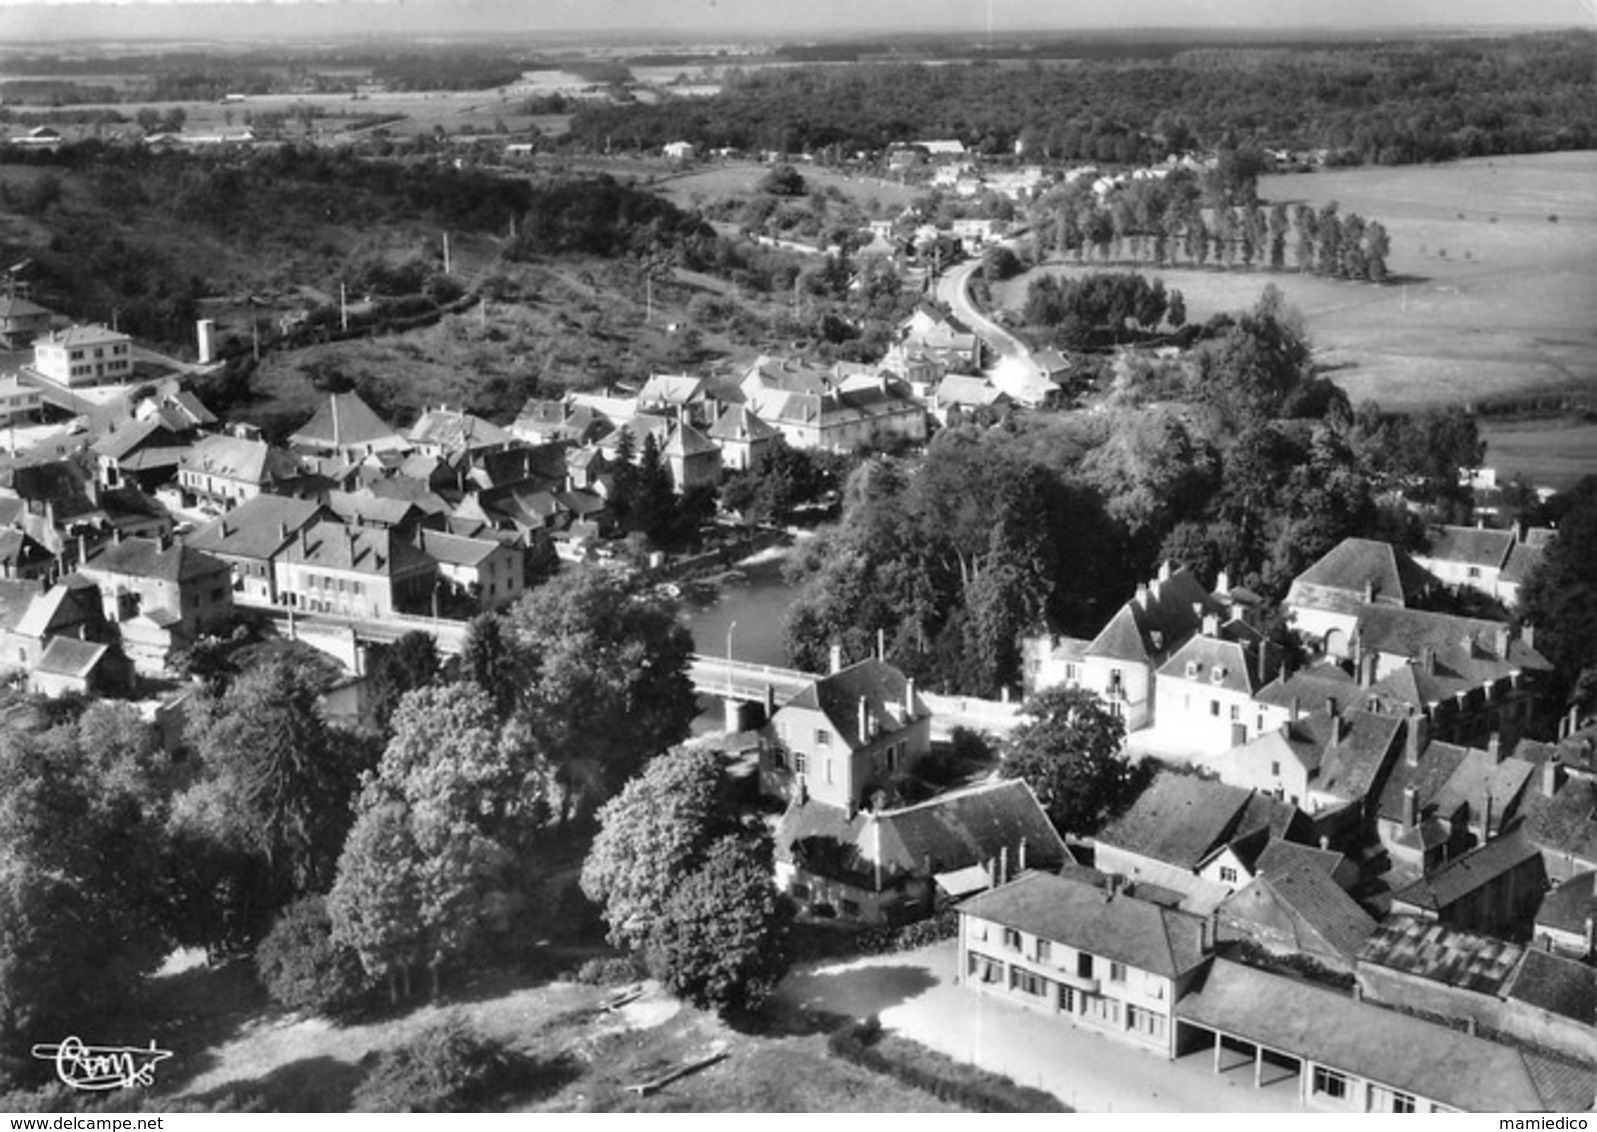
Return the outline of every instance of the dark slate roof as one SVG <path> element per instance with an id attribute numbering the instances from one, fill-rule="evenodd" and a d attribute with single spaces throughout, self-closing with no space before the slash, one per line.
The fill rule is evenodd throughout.
<path id="1" fill-rule="evenodd" d="M 109 652 L 109 646 L 68 637 L 50 637 L 35 667 L 36 672 L 80 678 L 87 677 Z"/>
<path id="2" fill-rule="evenodd" d="M 922 803 L 893 810 L 856 812 L 851 819 L 843 809 L 811 800 L 790 805 L 776 831 L 777 858 L 793 861 L 817 874 L 873 882 L 876 864 L 881 866 L 883 888 L 903 877 L 947 872 L 988 863 L 1007 850 L 1010 869 L 1019 871 L 1019 847 L 1024 840 L 1028 868 L 1056 869 L 1073 860 L 1027 784 L 1019 780 L 998 780 L 943 795 Z"/>
<path id="3" fill-rule="evenodd" d="M 1536 1074 L 1529 1062 L 1547 1059 L 1373 1005 L 1300 980 L 1277 975 L 1216 958 L 1197 986 L 1176 1004 L 1176 1017 L 1280 1050 L 1466 1111 L 1489 1112 L 1550 1111 L 1590 1104 L 1592 1073 L 1588 1070 L 1567 1088 L 1555 1088 L 1554 1074 Z M 1584 1081 L 1584 1101 L 1577 1087 Z"/>
<path id="4" fill-rule="evenodd" d="M 1230 895 L 1221 905 L 1221 915 L 1265 925 L 1296 941 L 1299 950 L 1310 952 L 1329 950 L 1350 958 L 1375 928 L 1375 921 L 1322 869 L 1311 863 L 1301 862 L 1267 875 L 1259 875 L 1250 884 Z"/>
<path id="5" fill-rule="evenodd" d="M 1536 949 L 1529 949 L 1503 991 L 1506 998 L 1572 1019 L 1593 1028 L 1593 1046 L 1597 1049 L 1597 969 L 1584 963 Z"/>
<path id="6" fill-rule="evenodd" d="M 338 450 L 364 447 L 368 445 L 396 448 L 406 447 L 404 440 L 355 392 L 331 394 L 309 421 L 288 438 L 292 444 L 323 450 Z"/>
<path id="7" fill-rule="evenodd" d="M 1530 841 L 1543 848 L 1572 856 L 1586 863 L 1597 863 L 1597 780 L 1569 776 L 1558 788 L 1551 799 L 1540 788 L 1529 790 L 1521 808 L 1523 819 L 1519 828 Z"/>
<path id="8" fill-rule="evenodd" d="M 1087 655 L 1146 662 L 1160 659 L 1201 628 L 1202 616 L 1193 606 L 1208 612 L 1222 612 L 1188 568 L 1171 571 L 1168 577 L 1151 582 L 1117 612 L 1088 646 Z"/>
<path id="9" fill-rule="evenodd" d="M 1597 871 L 1579 872 L 1547 894 L 1540 905 L 1535 920 L 1537 926 L 1583 935 L 1588 920 L 1597 917 Z"/>
<path id="10" fill-rule="evenodd" d="M 313 502 L 278 495 L 264 494 L 247 500 L 226 515 L 210 522 L 185 537 L 185 544 L 198 550 L 242 558 L 267 559 L 279 551 L 293 535 L 322 512 L 321 506 Z"/>
<path id="11" fill-rule="evenodd" d="M 1252 697 L 1261 684 L 1255 659 L 1257 652 L 1248 648 L 1243 642 L 1219 639 L 1200 634 L 1192 637 L 1175 652 L 1157 672 L 1159 678 L 1197 681 L 1207 686 L 1242 693 Z"/>
<path id="12" fill-rule="evenodd" d="M 1519 830 L 1476 847 L 1448 861 L 1437 870 L 1393 894 L 1393 899 L 1421 908 L 1436 911 L 1446 908 L 1514 869 L 1540 856 L 1539 851 Z"/>
<path id="13" fill-rule="evenodd" d="M 0 529 L 0 562 L 10 567 L 13 572 L 37 563 L 45 562 L 53 557 L 48 548 L 25 532 L 14 528 Z"/>
<path id="14" fill-rule="evenodd" d="M 1470 748 L 1459 762 L 1453 773 L 1434 796 L 1439 816 L 1456 813 L 1460 806 L 1468 805 L 1475 814 L 1489 796 L 1494 807 L 1492 829 L 1498 829 L 1506 809 L 1520 798 L 1536 770 L 1532 764 L 1511 756 L 1498 761 L 1489 752 Z"/>
<path id="15" fill-rule="evenodd" d="M 1349 537 L 1294 579 L 1285 604 L 1350 613 L 1355 612 L 1373 589 L 1373 601 L 1380 605 L 1403 607 L 1436 580 L 1405 553 L 1384 542 Z"/>
<path id="16" fill-rule="evenodd" d="M 1414 765 L 1409 764 L 1406 754 L 1396 760 L 1378 801 L 1378 816 L 1389 821 L 1406 823 L 1408 815 L 1405 809 L 1405 789 L 1414 788 L 1422 817 L 1435 809 L 1435 800 L 1438 793 L 1464 760 L 1467 750 L 1454 744 L 1432 741 L 1420 752 Z"/>
<path id="17" fill-rule="evenodd" d="M 190 545 L 174 544 L 163 547 L 158 540 L 143 538 L 129 538 L 119 543 L 107 543 L 92 551 L 82 568 L 86 570 L 179 583 L 188 582 L 230 572 L 230 567 L 224 562 Z"/>
<path id="18" fill-rule="evenodd" d="M 1436 560 L 1470 566 L 1500 568 L 1505 564 L 1516 539 L 1514 532 L 1510 531 L 1457 526 L 1441 526 L 1430 529 L 1426 557 Z"/>
<path id="19" fill-rule="evenodd" d="M 806 686 L 778 711 L 793 707 L 822 711 L 850 749 L 860 749 L 875 740 L 859 733 L 858 703 L 864 699 L 868 724 L 873 720 L 877 736 L 900 729 L 909 723 L 930 716 L 929 710 L 902 672 L 880 660 L 868 659 L 816 680 Z M 904 718 L 902 707 L 912 695 L 914 708 L 908 720 Z"/>
<path id="20" fill-rule="evenodd" d="M 1254 698 L 1262 703 L 1289 709 L 1295 701 L 1303 711 L 1311 711 L 1323 705 L 1328 697 L 1336 698 L 1340 702 L 1349 701 L 1357 692 L 1357 683 L 1352 675 L 1334 663 L 1325 663 L 1277 677 L 1258 691 Z"/>
<path id="21" fill-rule="evenodd" d="M 354 528 L 338 522 L 323 520 L 306 529 L 300 538 L 291 540 L 280 555 L 285 562 L 307 564 L 323 568 L 352 571 L 390 578 L 412 571 L 433 567 L 433 561 L 418 548 L 409 544 L 389 530 L 376 528 Z"/>
<path id="22" fill-rule="evenodd" d="M 710 438 L 722 441 L 756 442 L 772 438 L 779 435 L 778 431 L 742 404 L 727 406 L 708 432 Z"/>
<path id="23" fill-rule="evenodd" d="M 169 447 L 181 447 L 182 443 L 177 435 L 165 425 L 158 416 L 115 425 L 92 444 L 89 449 L 97 455 L 121 461 L 136 450 L 148 444 Z"/>
<path id="24" fill-rule="evenodd" d="M 1238 827 L 1252 794 L 1249 790 L 1190 775 L 1162 773 L 1126 812 L 1105 827 L 1098 835 L 1098 842 L 1190 870 L 1195 869 L 1236 833 L 1248 832 Z"/>
<path id="25" fill-rule="evenodd" d="M 959 906 L 961 913 L 979 917 L 1149 972 L 1176 979 L 1204 962 L 1201 937 L 1205 926 L 1202 918 L 1060 876 L 1035 871 L 1026 873 L 1010 883 L 968 899 Z"/>
<path id="26" fill-rule="evenodd" d="M 380 496 L 369 489 L 361 492 L 328 491 L 325 500 L 327 509 L 342 520 L 390 527 L 398 526 L 421 517 L 422 512 L 414 502 L 401 498 Z"/>
<path id="27" fill-rule="evenodd" d="M 409 430 L 408 439 L 415 444 L 437 445 L 450 452 L 474 450 L 508 444 L 513 438 L 505 430 L 474 414 L 440 407 L 426 410 Z"/>
<path id="28" fill-rule="evenodd" d="M 1420 978 L 1488 995 L 1497 995 L 1518 965 L 1525 951 L 1524 947 L 1492 937 L 1452 928 L 1430 919 L 1408 915 L 1394 915 L 1379 926 L 1358 951 L 1358 962 L 1391 969 Z"/>
<path id="29" fill-rule="evenodd" d="M 181 462 L 182 467 L 202 473 L 259 485 L 265 485 L 299 476 L 301 469 L 296 459 L 288 453 L 272 447 L 264 441 L 223 434 L 206 437 L 196 442 Z"/>
<path id="30" fill-rule="evenodd" d="M 1323 757 L 1316 789 L 1340 798 L 1349 800 L 1364 797 L 1372 787 L 1381 770 L 1391 762 L 1405 723 L 1402 717 L 1359 710 L 1350 710 L 1340 714 L 1345 728 L 1341 740 L 1329 744 Z"/>
<path id="31" fill-rule="evenodd" d="M 1261 875 L 1268 876 L 1304 867 L 1316 869 L 1329 877 L 1333 876 L 1346 860 L 1344 855 L 1335 851 L 1281 839 L 1272 839 L 1255 861 L 1255 872 Z"/>
<path id="32" fill-rule="evenodd" d="M 479 567 L 502 546 L 498 541 L 460 536 L 431 530 L 422 530 L 419 534 L 421 549 L 434 560 L 444 564 Z"/>
<path id="33" fill-rule="evenodd" d="M 8 579 L 0 579 L 0 629 L 8 631 L 16 630 L 36 598 L 41 596 L 40 584 L 35 581 L 27 581 Z"/>
<path id="34" fill-rule="evenodd" d="M 694 427 L 684 424 L 674 424 L 671 428 L 668 436 L 661 448 L 661 455 L 669 457 L 690 458 L 696 456 L 719 453 L 719 446 Z"/>

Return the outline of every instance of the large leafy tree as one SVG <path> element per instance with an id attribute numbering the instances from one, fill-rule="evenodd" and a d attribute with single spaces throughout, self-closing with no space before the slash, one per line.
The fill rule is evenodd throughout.
<path id="1" fill-rule="evenodd" d="M 561 821 L 600 804 L 649 758 L 686 738 L 697 707 L 687 671 L 693 639 L 678 619 L 675 603 L 619 572 L 595 566 L 567 571 L 524 596 L 506 615 L 506 627 L 520 657 L 518 722 L 524 726 L 534 746 L 553 760 Z"/>
<path id="2" fill-rule="evenodd" d="M 598 812 L 599 829 L 581 872 L 581 889 L 588 898 L 602 907 L 612 944 L 639 947 L 664 904 L 681 880 L 701 863 L 708 848 L 718 838 L 738 828 L 722 754 L 706 749 L 675 749 L 655 758 Z"/>
<path id="3" fill-rule="evenodd" d="M 1094 693 L 1084 689 L 1058 687 L 1041 692 L 1026 703 L 1023 713 L 1026 721 L 1013 733 L 1003 751 L 1003 777 L 1025 779 L 1060 831 L 1090 835 L 1134 798 L 1146 778 L 1122 753 L 1125 732 L 1123 719 L 1111 713 Z"/>
<path id="4" fill-rule="evenodd" d="M 371 707 L 373 720 L 381 734 L 389 734 L 392 715 L 403 696 L 409 692 L 433 683 L 438 677 L 440 662 L 436 641 L 432 635 L 419 630 L 412 630 L 402 635 L 390 645 L 374 647 L 370 661 Z"/>
<path id="5" fill-rule="evenodd" d="M 649 930 L 645 952 L 649 970 L 668 990 L 701 1007 L 724 1013 L 748 1013 L 758 1009 L 774 990 L 790 963 L 786 936 L 792 915 L 791 904 L 777 891 L 773 879 L 769 836 L 758 840 L 731 835 L 716 842 L 708 851 L 703 865 L 678 883 Z"/>
<path id="6" fill-rule="evenodd" d="M 1536 648 L 1552 661 L 1565 685 L 1574 690 L 1583 712 L 1597 712 L 1597 476 L 1587 476 L 1568 493 L 1555 536 L 1525 584 L 1520 603 L 1522 620 L 1534 627 Z"/>

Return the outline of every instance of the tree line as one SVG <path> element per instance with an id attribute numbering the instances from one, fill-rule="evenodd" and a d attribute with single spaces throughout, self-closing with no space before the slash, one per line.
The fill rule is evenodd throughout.
<path id="1" fill-rule="evenodd" d="M 1506 37 L 1255 51 L 1212 51 L 1187 58 L 1082 62 L 1069 66 L 863 64 L 770 68 L 733 75 L 716 98 L 579 108 L 571 124 L 570 144 L 597 151 L 611 145 L 653 150 L 673 140 L 689 140 L 700 146 L 845 156 L 929 137 L 954 137 L 986 156 L 1022 153 L 1031 159 L 1140 165 L 1189 148 L 1216 147 L 1229 132 L 1280 149 L 1328 152 L 1341 161 L 1394 164 L 1508 153 L 1589 148 L 1597 136 L 1597 109 L 1591 60 L 1597 39 L 1591 31 Z"/>

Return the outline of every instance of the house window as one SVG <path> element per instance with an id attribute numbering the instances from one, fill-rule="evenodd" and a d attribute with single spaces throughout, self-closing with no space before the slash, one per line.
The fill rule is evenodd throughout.
<path id="1" fill-rule="evenodd" d="M 841 910 L 844 915 L 849 916 L 858 916 L 860 913 L 860 906 L 856 901 L 845 898 L 840 901 Z"/>
<path id="2" fill-rule="evenodd" d="M 1035 944 L 1035 958 L 1037 962 L 1046 963 L 1051 961 L 1051 943 L 1049 940 L 1038 938 Z"/>
<path id="3" fill-rule="evenodd" d="M 1270 772 L 1272 776 L 1279 777 L 1280 773 L 1280 765 L 1279 761 L 1272 761 L 1271 766 L 1271 770 Z"/>
<path id="4" fill-rule="evenodd" d="M 817 729 L 815 733 L 815 742 L 818 747 L 829 747 L 831 735 L 829 731 L 825 729 Z"/>
<path id="5" fill-rule="evenodd" d="M 1217 718 L 1220 716 L 1220 702 L 1217 700 L 1211 700 L 1210 707 L 1211 716 Z"/>
<path id="6" fill-rule="evenodd" d="M 1003 963 L 972 950 L 968 957 L 968 974 L 973 980 L 986 984 L 1001 983 L 1003 976 Z"/>
<path id="7" fill-rule="evenodd" d="M 1021 933 L 1015 929 L 1007 927 L 1003 929 L 1003 943 L 1005 947 L 1019 952 L 1022 948 Z"/>
<path id="8" fill-rule="evenodd" d="M 1010 971 L 1010 988 L 1038 997 L 1046 997 L 1049 992 L 1049 980 L 1023 968 L 1011 966 Z"/>
<path id="9" fill-rule="evenodd" d="M 1222 883 L 1237 883 L 1238 879 L 1238 873 L 1235 867 L 1229 866 L 1221 866 L 1219 870 L 1220 879 Z"/>
<path id="10" fill-rule="evenodd" d="M 1417 1111 L 1416 1098 L 1412 1095 L 1380 1086 L 1371 1085 L 1371 1110 L 1377 1112 L 1402 1113 L 1413 1113 Z"/>
<path id="11" fill-rule="evenodd" d="M 1125 965 L 1119 962 L 1111 961 L 1109 967 L 1109 980 L 1111 983 L 1122 984 L 1126 982 L 1126 969 Z"/>
<path id="12" fill-rule="evenodd" d="M 1313 1092 L 1337 1099 L 1345 1099 L 1348 1093 L 1348 1078 L 1344 1075 L 1320 1066 L 1316 1066 L 1313 1075 Z"/>
<path id="13" fill-rule="evenodd" d="M 1167 1019 L 1159 1013 L 1129 1004 L 1126 1009 L 1126 1023 L 1129 1030 L 1147 1037 L 1160 1040 L 1165 1038 L 1167 1031 Z"/>
<path id="14" fill-rule="evenodd" d="M 792 754 L 792 769 L 794 773 L 801 774 L 807 773 L 807 759 L 805 753 L 801 751 L 794 751 Z"/>
<path id="15" fill-rule="evenodd" d="M 1094 977 L 1094 957 L 1088 953 L 1077 953 L 1077 977 L 1084 979 L 1090 979 Z"/>
<path id="16" fill-rule="evenodd" d="M 1082 993 L 1082 1015 L 1087 1018 L 1110 1024 L 1117 1024 L 1119 1020 L 1118 1002 L 1097 994 Z"/>

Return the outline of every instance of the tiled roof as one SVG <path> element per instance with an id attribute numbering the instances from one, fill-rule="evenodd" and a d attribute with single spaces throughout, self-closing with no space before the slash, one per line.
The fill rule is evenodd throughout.
<path id="1" fill-rule="evenodd" d="M 727 407 L 711 427 L 708 435 L 714 440 L 755 442 L 779 436 L 779 432 L 744 405 L 733 405 Z"/>
<path id="2" fill-rule="evenodd" d="M 1379 926 L 1358 951 L 1359 963 L 1397 970 L 1416 977 L 1488 995 L 1497 995 L 1519 963 L 1526 949 L 1503 940 L 1452 928 L 1430 919 L 1408 915 L 1394 915 Z"/>
<path id="3" fill-rule="evenodd" d="M 428 556 L 441 563 L 453 565 L 479 566 L 501 548 L 501 544 L 494 540 L 471 538 L 429 530 L 421 530 L 420 535 L 420 547 Z"/>
<path id="4" fill-rule="evenodd" d="M 1549 799 L 1541 788 L 1528 791 L 1522 806 L 1523 819 L 1520 828 L 1527 838 L 1544 849 L 1567 855 L 1587 864 L 1597 863 L 1597 782 L 1587 778 L 1568 777 L 1557 789 L 1553 797 Z"/>
<path id="5" fill-rule="evenodd" d="M 960 911 L 1082 950 L 1099 957 L 1170 978 L 1179 977 L 1203 962 L 1201 918 L 1061 876 L 1036 871 L 1026 873 L 1006 885 L 974 896 L 958 906 Z"/>
<path id="6" fill-rule="evenodd" d="M 1438 793 L 1464 760 L 1467 749 L 1451 744 L 1432 741 L 1419 753 L 1416 763 L 1411 766 L 1405 756 L 1396 760 L 1381 793 L 1378 804 L 1378 816 L 1389 821 L 1406 822 L 1408 817 L 1405 807 L 1405 789 L 1413 788 L 1422 815 L 1435 810 L 1435 800 Z"/>
<path id="7" fill-rule="evenodd" d="M 670 375 L 658 374 L 650 377 L 639 392 L 637 399 L 640 405 L 666 404 L 674 406 L 687 405 L 704 397 L 704 379 L 687 375 Z"/>
<path id="8" fill-rule="evenodd" d="M 102 325 L 77 325 L 61 330 L 51 332 L 35 340 L 35 345 L 46 344 L 55 346 L 76 347 L 101 346 L 116 343 L 129 343 L 132 339 L 127 335 L 112 330 Z"/>
<path id="9" fill-rule="evenodd" d="M 1325 663 L 1277 677 L 1258 691 L 1254 698 L 1263 704 L 1289 709 L 1296 702 L 1302 710 L 1311 711 L 1324 704 L 1327 697 L 1334 697 L 1340 702 L 1348 702 L 1356 692 L 1357 683 L 1353 676 L 1333 663 Z"/>
<path id="10" fill-rule="evenodd" d="M 1230 896 L 1221 904 L 1221 916 L 1262 924 L 1297 942 L 1298 949 L 1312 952 L 1322 950 L 1314 945 L 1315 937 L 1341 956 L 1351 957 L 1375 928 L 1375 921 L 1322 869 L 1304 861 L 1256 879 Z"/>
<path id="11" fill-rule="evenodd" d="M 1344 730 L 1340 741 L 1329 743 L 1321 762 L 1319 779 L 1314 789 L 1335 797 L 1350 800 L 1365 797 L 1382 770 L 1391 762 L 1405 723 L 1402 717 L 1359 710 L 1348 710 L 1340 714 Z"/>
<path id="12" fill-rule="evenodd" d="M 292 455 L 272 447 L 264 441 L 229 435 L 214 435 L 198 440 L 181 462 L 181 466 L 199 473 L 230 479 L 253 485 L 267 485 L 301 475 L 299 465 Z"/>
<path id="13" fill-rule="evenodd" d="M 225 516 L 211 521 L 185 537 L 185 544 L 199 550 L 238 558 L 267 559 L 277 553 L 300 529 L 313 521 L 323 509 L 314 502 L 263 493 L 245 501 Z"/>
<path id="14" fill-rule="evenodd" d="M 391 527 L 398 526 L 419 517 L 419 509 L 416 504 L 406 499 L 380 496 L 368 489 L 360 492 L 329 491 L 326 495 L 326 508 L 340 519 Z"/>
<path id="15" fill-rule="evenodd" d="M 1470 748 L 1459 762 L 1454 771 L 1433 797 L 1439 816 L 1446 816 L 1456 812 L 1460 806 L 1469 805 L 1473 814 L 1477 814 L 1488 797 L 1493 806 L 1492 830 L 1498 829 L 1506 810 L 1518 801 L 1536 770 L 1531 764 L 1515 757 L 1508 757 L 1498 761 L 1486 751 Z"/>
<path id="16" fill-rule="evenodd" d="M 1249 651 L 1242 642 L 1220 639 L 1199 634 L 1191 637 L 1156 673 L 1160 679 L 1192 680 L 1210 687 L 1241 693 L 1252 697 L 1259 685 L 1257 666 L 1250 658 Z"/>
<path id="17" fill-rule="evenodd" d="M 1584 934 L 1588 920 L 1597 917 L 1597 871 L 1584 871 L 1576 874 L 1545 896 L 1536 915 L 1536 926 L 1580 935 Z"/>
<path id="18" fill-rule="evenodd" d="M 159 443 L 164 442 L 169 446 L 179 444 L 179 439 L 157 416 L 115 425 L 90 446 L 90 450 L 97 455 L 119 460 L 148 442 Z"/>
<path id="19" fill-rule="evenodd" d="M 1197 868 L 1213 851 L 1226 843 L 1235 833 L 1248 832 L 1237 828 L 1252 791 L 1191 775 L 1165 773 L 1160 775 L 1127 811 L 1104 828 L 1098 835 L 1098 842 L 1188 870 Z"/>
<path id="20" fill-rule="evenodd" d="M 1437 870 L 1393 894 L 1393 899 L 1420 908 L 1439 912 L 1514 869 L 1540 857 L 1539 850 L 1518 831 L 1476 847 L 1448 861 Z"/>
<path id="21" fill-rule="evenodd" d="M 475 415 L 463 411 L 439 408 L 426 410 L 409 430 L 408 439 L 415 444 L 437 445 L 449 452 L 471 451 L 509 444 L 513 438 L 503 429 Z"/>
<path id="22" fill-rule="evenodd" d="M 1425 557 L 1438 561 L 1467 566 L 1500 568 L 1505 564 L 1516 539 L 1515 532 L 1457 526 L 1440 526 L 1431 529 Z"/>
<path id="23" fill-rule="evenodd" d="M 41 595 L 40 584 L 35 581 L 26 581 L 0 578 L 0 630 L 15 631 L 24 618 L 35 599 Z"/>
<path id="24" fill-rule="evenodd" d="M 1593 1046 L 1597 1049 L 1597 967 L 1536 949 L 1529 949 L 1504 989 L 1504 997 L 1577 1021 L 1593 1029 Z"/>
<path id="25" fill-rule="evenodd" d="M 720 447 L 693 426 L 685 424 L 674 424 L 661 448 L 661 454 L 668 457 L 688 458 L 719 453 Z"/>
<path id="26" fill-rule="evenodd" d="M 777 859 L 793 861 L 820 875 L 860 879 L 874 886 L 875 866 L 880 863 L 883 888 L 905 876 L 947 872 L 995 861 L 1006 851 L 1010 868 L 1019 872 L 1019 847 L 1024 841 L 1028 867 L 1056 869 L 1072 859 L 1026 782 L 1018 780 L 1000 780 L 945 794 L 912 806 L 876 812 L 859 811 L 851 819 L 846 810 L 814 801 L 794 802 L 784 814 L 776 835 Z"/>
<path id="27" fill-rule="evenodd" d="M 949 374 L 943 378 L 936 388 L 935 399 L 939 407 L 988 407 L 1007 399 L 1007 395 L 983 377 L 955 374 Z"/>
<path id="28" fill-rule="evenodd" d="M 354 392 L 332 394 L 307 423 L 289 437 L 291 444 L 322 450 L 344 450 L 354 448 L 405 448 L 409 445 Z"/>
<path id="29" fill-rule="evenodd" d="M 74 638 L 57 636 L 49 638 L 34 669 L 37 672 L 80 678 L 86 677 L 109 652 L 109 646 Z"/>
<path id="30" fill-rule="evenodd" d="M 1544 1058 L 1375 1006 L 1301 980 L 1277 975 L 1216 958 L 1198 986 L 1175 1005 L 1178 1018 L 1248 1040 L 1466 1111 L 1482 1112 L 1557 1111 L 1580 1092 L 1553 1091 L 1552 1082 L 1535 1074 L 1529 1062 Z M 1590 1104 L 1592 1075 L 1584 1074 L 1585 1104 Z"/>
<path id="31" fill-rule="evenodd" d="M 859 703 L 864 701 L 867 726 L 873 726 L 875 735 L 890 733 L 930 715 L 924 701 L 912 691 L 912 685 L 898 669 L 879 660 L 867 659 L 811 682 L 778 710 L 778 716 L 789 708 L 818 710 L 825 714 L 849 750 L 859 749 L 874 741 L 874 736 L 861 736 L 859 726 Z M 913 709 L 907 718 L 903 707 L 911 696 Z"/>
<path id="32" fill-rule="evenodd" d="M 1418 593 L 1435 583 L 1435 579 L 1420 567 L 1405 553 L 1384 542 L 1350 537 L 1344 540 L 1294 580 L 1285 604 L 1350 613 L 1371 598 L 1379 605 L 1401 607 L 1410 603 Z"/>
<path id="33" fill-rule="evenodd" d="M 1282 839 L 1272 839 L 1259 856 L 1255 864 L 1255 873 L 1267 876 L 1303 867 L 1314 868 L 1332 877 L 1347 859 L 1343 854 L 1333 851 Z"/>
<path id="34" fill-rule="evenodd" d="M 1500 576 L 1503 581 L 1514 583 L 1521 583 L 1525 581 L 1532 570 L 1543 558 L 1547 544 L 1545 540 L 1528 539 L 1522 543 L 1517 541 L 1511 546 L 1507 562 L 1504 565 Z"/>
<path id="35" fill-rule="evenodd" d="M 1116 613 L 1088 647 L 1088 655 L 1150 663 L 1166 655 L 1189 636 L 1201 628 L 1202 616 L 1194 607 L 1216 612 L 1218 608 L 1190 570 L 1183 567 L 1172 571 L 1168 577 L 1151 582 Z"/>
<path id="36" fill-rule="evenodd" d="M 12 571 L 49 560 L 53 557 L 48 549 L 41 543 L 25 532 L 14 528 L 2 528 L 0 532 L 0 562 L 8 566 Z"/>
<path id="37" fill-rule="evenodd" d="M 190 545 L 174 544 L 163 547 L 158 540 L 143 538 L 129 538 L 119 543 L 107 543 L 92 551 L 81 568 L 89 572 L 101 572 L 131 577 L 154 579 L 179 584 L 230 572 L 230 567 L 224 562 Z"/>
<path id="38" fill-rule="evenodd" d="M 356 572 L 390 578 L 432 566 L 431 559 L 387 529 L 355 528 L 337 522 L 323 520 L 304 530 L 299 538 L 292 540 L 280 554 L 285 562 Z"/>

